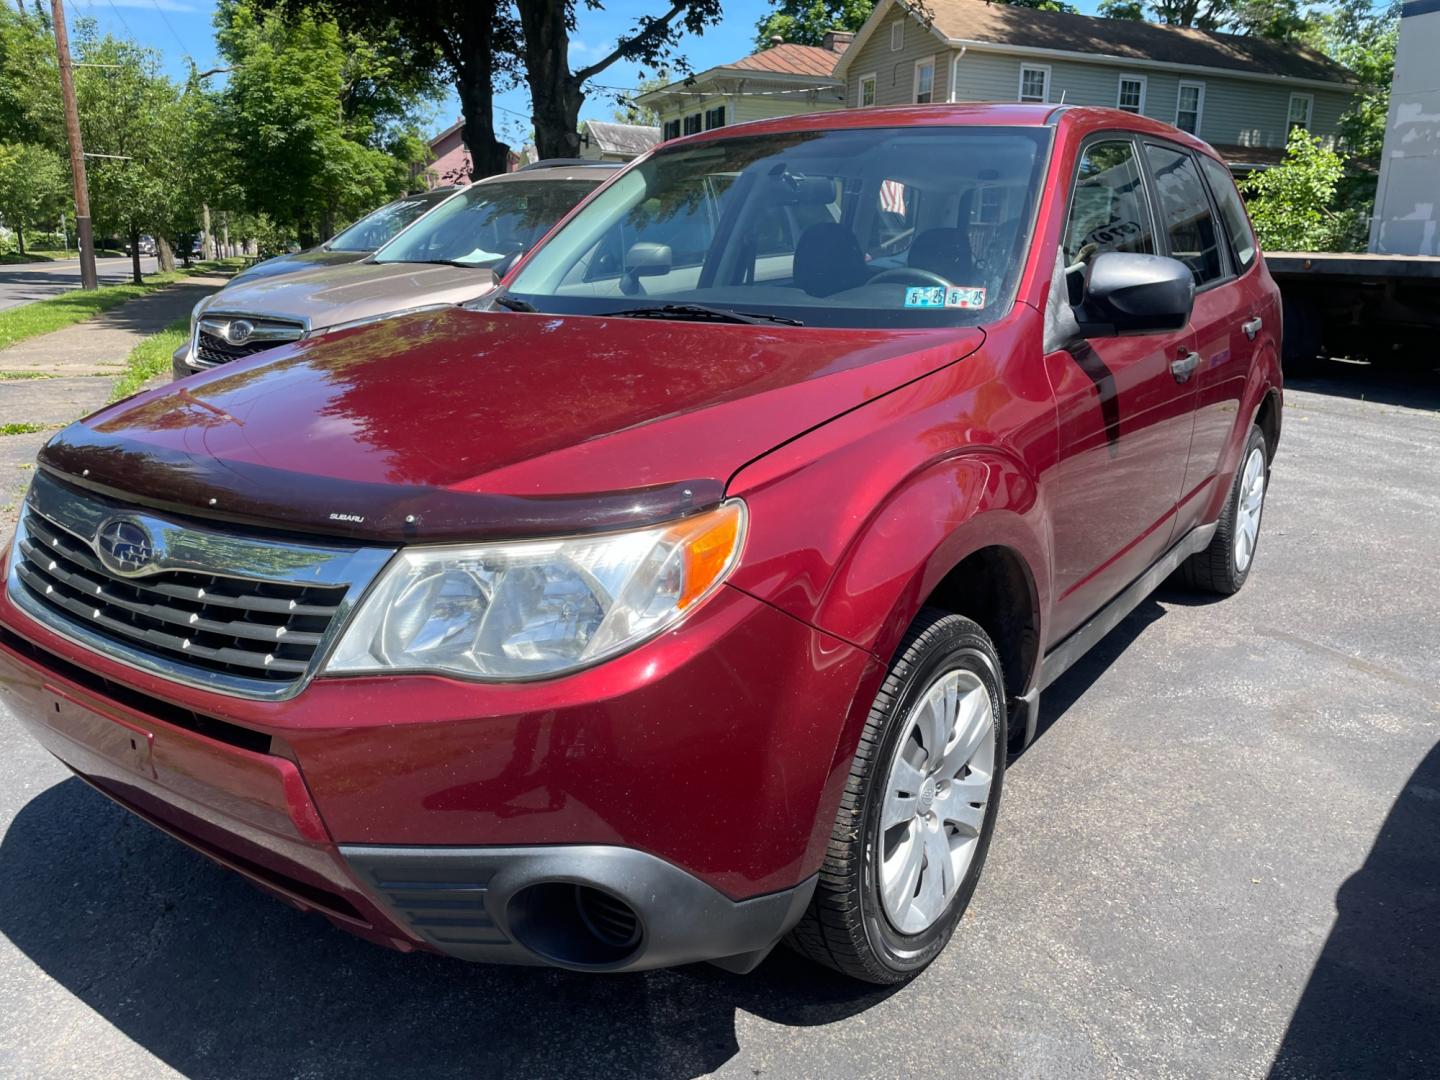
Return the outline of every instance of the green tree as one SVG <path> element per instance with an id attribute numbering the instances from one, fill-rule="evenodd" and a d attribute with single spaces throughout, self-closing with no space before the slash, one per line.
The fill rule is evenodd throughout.
<path id="1" fill-rule="evenodd" d="M 1320 12 L 1314 17 L 1306 33 L 1306 41 L 1351 71 L 1361 88 L 1340 122 L 1340 136 L 1345 149 L 1360 159 L 1378 161 L 1381 155 L 1393 75 L 1401 5 L 1397 0 L 1380 9 L 1373 8 L 1368 0 L 1341 0 L 1334 7 Z"/>
<path id="2" fill-rule="evenodd" d="M 335 22 L 302 12 L 291 19 L 243 0 L 223 0 L 217 12 L 218 44 L 232 71 L 216 103 L 214 127 L 240 181 L 239 199 L 229 198 L 235 209 L 268 216 L 276 225 L 293 227 L 306 243 L 318 232 L 329 235 L 338 220 L 352 217 L 404 191 L 425 160 L 425 148 L 415 131 L 421 104 L 436 97 L 438 84 L 430 73 L 414 71 L 397 52 L 393 39 L 345 34 Z"/>
<path id="3" fill-rule="evenodd" d="M 635 99 L 651 91 L 665 87 L 675 81 L 673 76 L 667 71 L 662 70 L 655 75 L 641 78 L 635 91 L 616 98 L 616 104 L 612 114 L 614 121 L 620 123 L 654 126 L 659 124 L 659 116 L 653 109 L 639 105 Z"/>
<path id="4" fill-rule="evenodd" d="M 1297 128 L 1291 132 L 1283 164 L 1253 173 L 1240 184 L 1247 197 L 1249 211 L 1262 245 L 1273 250 L 1306 251 L 1347 250 L 1357 245 L 1366 217 L 1363 208 L 1337 206 L 1337 191 L 1346 170 L 1342 158 L 1321 139 Z"/>
<path id="5" fill-rule="evenodd" d="M 68 169 L 57 153 L 48 147 L 30 143 L 0 144 L 0 221 L 15 231 L 19 254 L 25 255 L 24 232 L 44 224 L 53 224 L 65 203 L 69 177 Z"/>
<path id="6" fill-rule="evenodd" d="M 818 46 L 822 44 L 825 32 L 832 29 L 853 32 L 859 30 L 873 10 L 875 0 L 777 0 L 774 10 L 760 19 L 756 25 L 755 45 L 760 49 L 768 48 L 772 38 L 778 36 L 788 43 Z"/>
<path id="7" fill-rule="evenodd" d="M 1099 15 L 1104 18 L 1126 21 L 1143 22 L 1146 18 L 1146 11 L 1145 4 L 1139 0 L 1102 0 L 1097 9 Z"/>
<path id="8" fill-rule="evenodd" d="M 38 143 L 59 149 L 63 135 L 58 88 L 59 80 L 54 36 L 51 31 L 47 5 L 28 8 L 22 2 L 18 7 L 0 6 L 0 142 Z"/>

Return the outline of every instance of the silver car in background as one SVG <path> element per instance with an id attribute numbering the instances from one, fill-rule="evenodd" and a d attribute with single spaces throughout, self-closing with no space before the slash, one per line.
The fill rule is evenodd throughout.
<path id="1" fill-rule="evenodd" d="M 515 172 L 489 177 L 454 194 L 402 232 L 374 254 L 358 262 L 248 281 L 237 280 L 200 302 L 192 315 L 189 339 L 172 357 L 176 379 L 322 332 L 420 309 L 463 304 L 489 292 L 512 263 L 620 166 L 616 163 L 542 161 Z"/>

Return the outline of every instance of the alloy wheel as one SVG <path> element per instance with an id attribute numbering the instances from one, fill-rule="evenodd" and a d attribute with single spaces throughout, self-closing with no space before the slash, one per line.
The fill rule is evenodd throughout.
<path id="1" fill-rule="evenodd" d="M 1243 575 L 1253 558 L 1258 535 L 1265 491 L 1265 462 L 1263 450 L 1257 446 L 1252 449 L 1246 460 L 1239 490 L 1234 541 L 1234 553 L 1236 570 Z"/>

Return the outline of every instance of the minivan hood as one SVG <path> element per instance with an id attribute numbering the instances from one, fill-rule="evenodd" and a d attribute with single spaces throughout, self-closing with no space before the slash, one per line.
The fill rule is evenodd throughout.
<path id="1" fill-rule="evenodd" d="M 281 317 L 304 321 L 312 332 L 336 325 L 429 305 L 458 304 L 480 297 L 495 287 L 495 276 L 489 269 L 428 264 L 356 262 L 235 283 L 214 294 L 203 310 L 210 313 Z"/>
<path id="2" fill-rule="evenodd" d="M 163 510 L 387 541 L 520 536 L 648 524 L 716 503 L 740 467 L 811 428 L 974 351 L 984 339 L 983 330 L 837 330 L 446 309 L 418 313 L 297 343 L 134 396 L 63 430 L 41 451 L 41 465 L 77 483 Z"/>

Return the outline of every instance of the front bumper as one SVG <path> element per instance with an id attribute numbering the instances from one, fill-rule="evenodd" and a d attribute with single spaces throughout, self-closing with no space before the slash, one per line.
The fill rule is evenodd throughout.
<path id="1" fill-rule="evenodd" d="M 754 963 L 793 925 L 809 899 L 843 778 L 832 761 L 848 708 L 869 662 L 868 656 L 732 589 L 724 589 L 681 628 L 594 670 L 550 682 L 485 687 L 432 677 L 319 679 L 289 702 L 248 701 L 166 682 L 59 638 L 0 597 L 0 697 L 48 749 L 96 788 L 197 849 L 291 902 L 378 943 L 480 960 L 624 971 L 713 958 L 742 969 Z M 633 941 L 598 951 L 577 934 L 598 900 L 600 917 L 633 916 Z"/>

